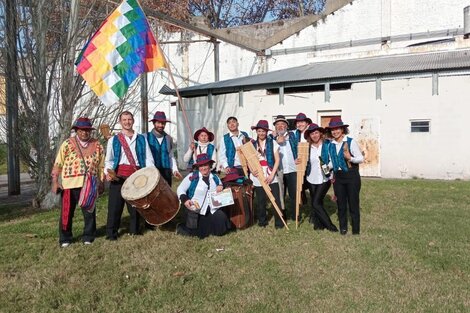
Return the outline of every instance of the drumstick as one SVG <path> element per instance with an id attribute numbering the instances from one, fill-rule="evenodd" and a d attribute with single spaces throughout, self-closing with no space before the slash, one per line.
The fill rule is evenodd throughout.
<path id="1" fill-rule="evenodd" d="M 282 212 L 276 203 L 275 199 L 268 184 L 266 183 L 263 171 L 258 158 L 256 154 L 257 153 L 252 143 L 249 142 L 240 147 L 240 151 L 244 154 L 245 158 L 247 161 L 248 166 L 252 172 L 256 172 L 258 174 L 254 176 L 256 176 L 263 188 L 271 202 L 274 208 L 287 230 L 289 229 L 282 215 Z"/>
<path id="2" fill-rule="evenodd" d="M 308 155 L 309 143 L 305 142 L 298 143 L 298 157 L 301 163 L 296 165 L 297 173 L 297 182 L 295 210 L 296 214 L 296 230 L 298 227 L 298 220 L 299 214 L 301 193 L 304 180 L 304 177 L 307 163 Z"/>

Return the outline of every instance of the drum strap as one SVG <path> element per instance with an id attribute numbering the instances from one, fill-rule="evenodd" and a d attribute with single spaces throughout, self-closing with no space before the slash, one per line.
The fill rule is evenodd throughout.
<path id="1" fill-rule="evenodd" d="M 120 133 L 119 133 L 117 137 L 120 142 L 126 156 L 129 161 L 130 165 L 135 169 L 133 170 L 137 170 L 137 167 L 136 162 L 133 156 L 129 146 L 125 138 L 124 134 Z"/>

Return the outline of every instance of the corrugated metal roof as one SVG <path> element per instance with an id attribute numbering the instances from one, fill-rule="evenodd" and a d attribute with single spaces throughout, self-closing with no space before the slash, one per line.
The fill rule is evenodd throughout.
<path id="1" fill-rule="evenodd" d="M 282 85 L 285 87 L 294 86 L 319 84 L 336 80 L 354 79 L 358 78 L 373 79 L 380 77 L 415 74 L 420 73 L 470 69 L 470 50 L 457 50 L 453 51 L 387 56 L 358 59 L 342 60 L 316 63 L 254 75 L 188 87 L 179 90 L 181 96 L 186 97 L 202 96 L 210 93 L 215 94 L 232 93 L 241 90 L 252 90 L 278 87 Z M 162 88 L 161 93 L 166 94 L 174 94 L 174 90 L 171 92 Z"/>

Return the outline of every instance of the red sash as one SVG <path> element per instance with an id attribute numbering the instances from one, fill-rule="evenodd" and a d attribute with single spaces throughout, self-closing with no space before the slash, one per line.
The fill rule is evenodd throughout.
<path id="1" fill-rule="evenodd" d="M 117 136 L 117 137 L 120 142 L 126 156 L 129 161 L 130 165 L 126 165 L 122 164 L 118 165 L 117 172 L 117 176 L 124 177 L 128 177 L 133 174 L 133 173 L 139 169 L 136 164 L 136 162 L 133 156 L 130 148 L 126 140 L 125 136 L 121 133 L 120 132 Z"/>

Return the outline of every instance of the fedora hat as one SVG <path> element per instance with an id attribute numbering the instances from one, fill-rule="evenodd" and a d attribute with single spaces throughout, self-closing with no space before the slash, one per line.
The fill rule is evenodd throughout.
<path id="1" fill-rule="evenodd" d="M 349 127 L 349 125 L 348 124 L 344 124 L 341 118 L 342 117 L 334 117 L 332 118 L 331 118 L 327 127 L 325 128 L 330 129 L 332 129 L 342 127 Z"/>
<path id="2" fill-rule="evenodd" d="M 212 142 L 214 139 L 214 134 L 208 130 L 204 127 L 195 132 L 194 136 L 194 140 L 198 141 L 198 139 L 199 135 L 203 132 L 207 133 L 207 134 L 209 138 L 209 142 Z"/>
<path id="3" fill-rule="evenodd" d="M 287 119 L 286 119 L 284 115 L 278 115 L 275 119 L 275 121 L 273 123 L 274 127 L 278 122 L 283 122 L 287 124 L 288 126 L 289 124 L 289 123 Z"/>
<path id="4" fill-rule="evenodd" d="M 158 122 L 162 122 L 164 123 L 168 122 L 172 123 L 171 122 L 170 120 L 167 120 L 166 115 L 165 113 L 161 111 L 156 111 L 158 112 L 155 112 L 153 119 L 149 120 L 154 123 L 158 121 Z"/>
<path id="5" fill-rule="evenodd" d="M 256 125 L 251 127 L 252 130 L 263 129 L 267 131 L 269 131 L 272 129 L 269 129 L 269 124 L 267 120 L 259 120 L 257 124 Z"/>
<path id="6" fill-rule="evenodd" d="M 297 122 L 301 121 L 305 121 L 309 124 L 313 123 L 311 122 L 313 121 L 309 118 L 303 113 L 298 113 L 295 120 Z"/>
<path id="7" fill-rule="evenodd" d="M 227 182 L 232 182 L 244 177 L 245 176 L 240 175 L 237 169 L 235 168 L 229 168 L 227 173 L 226 174 L 224 178 L 222 178 L 222 182 L 226 183 Z"/>
<path id="8" fill-rule="evenodd" d="M 311 133 L 317 130 L 324 134 L 325 130 L 323 127 L 321 127 L 314 123 L 311 123 L 305 131 L 304 136 L 305 139 L 309 139 L 308 138 L 310 134 Z"/>
<path id="9" fill-rule="evenodd" d="M 214 162 L 206 153 L 202 153 L 197 156 L 196 163 L 193 164 L 193 168 L 203 166 L 201 165 L 205 165 L 209 163 L 210 163 L 211 166 Z"/>
<path id="10" fill-rule="evenodd" d="M 79 117 L 74 123 L 71 129 L 75 130 L 79 129 L 90 130 L 95 130 L 95 129 L 92 125 L 92 123 L 90 119 L 86 117 Z"/>

